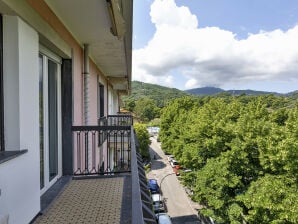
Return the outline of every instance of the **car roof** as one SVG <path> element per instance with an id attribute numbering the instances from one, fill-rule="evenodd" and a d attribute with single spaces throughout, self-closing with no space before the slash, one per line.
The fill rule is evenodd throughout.
<path id="1" fill-rule="evenodd" d="M 162 196 L 159 194 L 152 194 L 151 196 L 153 201 L 155 202 L 156 201 L 161 201 L 162 200 Z"/>
<path id="2" fill-rule="evenodd" d="M 165 224 L 172 224 L 171 220 L 168 214 L 166 213 L 160 213 L 157 215 L 158 219 L 158 223 Z"/>
<path id="3" fill-rule="evenodd" d="M 150 179 L 148 180 L 150 184 L 157 184 L 157 180 L 155 179 Z"/>

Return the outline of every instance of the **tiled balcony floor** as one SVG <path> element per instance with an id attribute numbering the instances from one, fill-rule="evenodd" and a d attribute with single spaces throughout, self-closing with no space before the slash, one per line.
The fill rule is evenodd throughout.
<path id="1" fill-rule="evenodd" d="M 44 212 L 44 213 L 35 220 L 34 224 L 91 224 L 95 223 L 102 224 L 131 223 L 129 211 L 131 211 L 129 207 L 131 202 L 128 194 L 130 187 L 126 185 L 129 181 L 126 180 L 131 178 L 127 176 L 120 176 L 118 177 L 86 179 L 75 179 L 70 181 L 64 189 Z"/>

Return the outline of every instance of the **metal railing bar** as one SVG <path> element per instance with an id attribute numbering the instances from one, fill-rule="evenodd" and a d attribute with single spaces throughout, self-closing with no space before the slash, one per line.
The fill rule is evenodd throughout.
<path id="1" fill-rule="evenodd" d="M 88 126 L 72 126 L 72 131 L 109 131 L 107 130 L 112 131 L 129 130 L 130 130 L 131 126 L 102 126 L 94 125 L 90 125 Z"/>

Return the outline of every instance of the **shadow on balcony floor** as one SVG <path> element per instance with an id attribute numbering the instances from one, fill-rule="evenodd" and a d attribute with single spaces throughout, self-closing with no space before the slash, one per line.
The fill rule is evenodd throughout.
<path id="1" fill-rule="evenodd" d="M 131 223 L 131 184 L 130 175 L 124 176 L 118 176 L 107 178 L 77 179 L 71 180 L 57 197 L 48 207 L 33 223 L 36 224 L 58 224 L 75 223 L 79 224 L 84 223 L 88 224 L 99 223 Z"/>

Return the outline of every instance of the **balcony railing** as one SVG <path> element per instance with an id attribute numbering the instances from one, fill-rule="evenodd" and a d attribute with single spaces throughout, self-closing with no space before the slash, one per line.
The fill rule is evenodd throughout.
<path id="1" fill-rule="evenodd" d="M 72 128 L 74 140 L 75 153 L 74 166 L 75 168 L 74 175 L 109 174 L 123 172 L 131 172 L 131 126 L 73 126 Z"/>
<path id="2" fill-rule="evenodd" d="M 131 149 L 132 155 L 132 224 L 156 224 L 155 216 L 152 209 L 152 202 L 147 184 L 147 181 L 144 168 L 142 163 L 142 159 L 139 151 L 139 147 L 138 140 L 133 132 L 132 139 L 132 151 Z"/>
<path id="3" fill-rule="evenodd" d="M 98 125 L 103 126 L 129 126 L 133 125 L 133 117 L 129 114 L 120 114 L 118 115 L 109 115 L 106 117 L 102 117 L 98 119 Z"/>
<path id="4" fill-rule="evenodd" d="M 74 141 L 74 148 L 75 152 L 74 159 L 74 175 L 115 175 L 125 173 L 131 176 L 131 192 L 132 200 L 131 204 L 132 208 L 131 218 L 133 224 L 156 223 L 154 214 L 152 208 L 152 204 L 150 194 L 147 185 L 147 181 L 139 150 L 138 141 L 134 132 L 132 115 L 114 115 L 98 119 L 98 126 L 73 126 L 72 128 Z"/>

